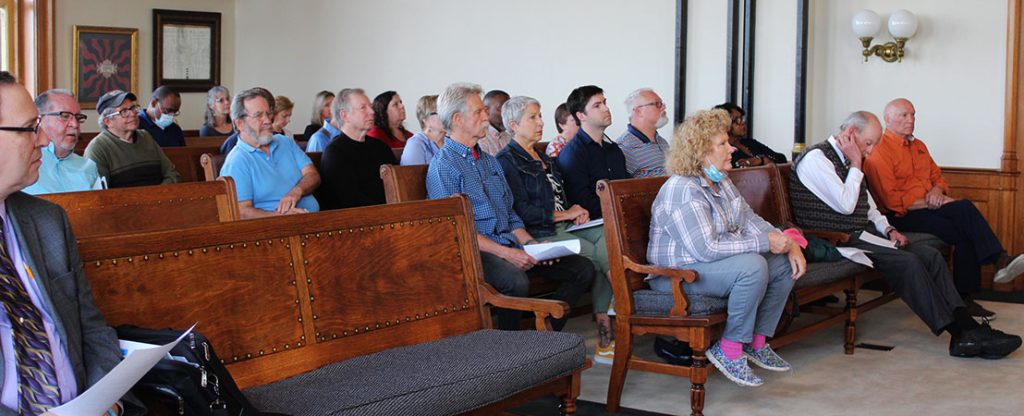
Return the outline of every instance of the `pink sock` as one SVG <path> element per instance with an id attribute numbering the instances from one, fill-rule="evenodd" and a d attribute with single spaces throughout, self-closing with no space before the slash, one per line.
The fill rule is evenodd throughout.
<path id="1" fill-rule="evenodd" d="M 732 341 L 722 338 L 720 341 L 721 347 L 727 359 L 732 360 L 738 359 L 742 354 L 742 343 Z"/>
<path id="2" fill-rule="evenodd" d="M 754 334 L 753 339 L 750 345 L 755 351 L 759 350 L 765 346 L 766 342 L 766 335 Z"/>

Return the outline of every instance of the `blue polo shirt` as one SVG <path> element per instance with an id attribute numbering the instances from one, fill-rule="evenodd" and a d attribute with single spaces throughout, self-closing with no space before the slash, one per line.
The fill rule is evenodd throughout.
<path id="1" fill-rule="evenodd" d="M 322 128 L 312 135 L 307 143 L 306 150 L 308 152 L 321 152 L 342 132 L 330 124 L 330 117 L 324 120 Z"/>
<path id="2" fill-rule="evenodd" d="M 161 130 L 149 116 L 144 108 L 139 114 L 140 127 L 150 133 L 154 140 L 158 143 L 160 147 L 182 147 L 186 146 L 183 131 L 177 123 L 173 123 Z"/>
<path id="3" fill-rule="evenodd" d="M 603 137 L 603 144 L 598 144 L 581 128 L 576 135 L 563 149 L 556 160 L 559 169 L 564 179 L 565 190 L 571 204 L 577 204 L 588 210 L 591 219 L 597 219 L 602 217 L 601 204 L 596 192 L 596 182 L 602 179 L 626 179 L 631 177 L 627 172 L 625 158 L 619 146 L 606 136 Z"/>
<path id="4" fill-rule="evenodd" d="M 24 192 L 35 195 L 65 192 L 84 191 L 99 188 L 97 181 L 99 177 L 96 163 L 92 160 L 73 153 L 63 158 L 56 157 L 54 150 L 54 143 L 50 144 L 41 150 L 41 165 L 39 169 L 39 180 L 34 184 L 25 188 Z"/>
<path id="5" fill-rule="evenodd" d="M 226 157 L 220 172 L 222 176 L 229 176 L 234 179 L 239 202 L 251 200 L 255 208 L 267 211 L 274 211 L 283 196 L 298 184 L 302 176 L 301 170 L 312 163 L 309 158 L 292 139 L 282 135 L 275 135 L 269 146 L 270 154 L 251 146 L 242 140 L 238 140 L 237 144 Z M 312 195 L 306 195 L 297 203 L 297 207 L 313 212 L 319 211 L 319 204 Z"/>

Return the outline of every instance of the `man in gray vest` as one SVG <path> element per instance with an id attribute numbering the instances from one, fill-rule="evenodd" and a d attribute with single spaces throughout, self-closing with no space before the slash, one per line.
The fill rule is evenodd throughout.
<path id="1" fill-rule="evenodd" d="M 878 118 L 870 112 L 859 111 L 849 115 L 840 127 L 840 131 L 823 142 L 808 148 L 796 160 L 790 183 L 790 195 L 797 223 L 805 228 L 842 232 L 850 235 L 848 246 L 865 250 L 881 276 L 936 335 L 948 331 L 951 336 L 949 355 L 964 357 L 1002 358 L 1019 348 L 1022 342 L 1021 337 L 994 330 L 986 324 L 980 325 L 969 315 L 954 285 L 944 260 L 936 248 L 923 244 L 908 244 L 908 238 L 890 225 L 886 217 L 878 211 L 868 191 L 861 166 L 864 157 L 870 154 L 880 139 L 882 131 Z"/>

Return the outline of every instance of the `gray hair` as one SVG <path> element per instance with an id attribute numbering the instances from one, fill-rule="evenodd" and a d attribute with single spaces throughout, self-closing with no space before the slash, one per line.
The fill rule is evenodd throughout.
<path id="1" fill-rule="evenodd" d="M 624 100 L 626 111 L 631 116 L 637 100 L 643 92 L 649 92 L 654 93 L 653 89 L 649 88 L 640 88 L 628 94 Z"/>
<path id="2" fill-rule="evenodd" d="M 526 108 L 531 105 L 535 105 L 540 106 L 540 104 L 535 98 L 524 96 L 517 96 L 510 99 L 504 103 L 501 110 L 502 120 L 506 130 L 515 132 L 510 125 L 513 121 L 517 123 L 521 122 L 522 115 Z"/>
<path id="3" fill-rule="evenodd" d="M 50 101 L 52 96 L 57 95 L 63 95 L 71 98 L 75 98 L 74 93 L 67 89 L 51 89 L 42 93 L 34 99 L 34 103 L 37 109 L 41 113 L 51 111 Z"/>
<path id="4" fill-rule="evenodd" d="M 229 89 L 223 86 L 214 86 L 208 91 L 207 100 L 207 106 L 204 117 L 206 123 L 212 126 L 215 124 L 214 115 L 211 107 L 215 102 L 216 96 L 218 93 L 222 93 L 230 99 L 231 95 Z M 229 114 L 227 122 L 231 124 L 231 118 Z"/>
<path id="5" fill-rule="evenodd" d="M 866 130 L 872 118 L 878 119 L 873 114 L 867 111 L 856 111 L 847 116 L 841 124 L 839 128 L 840 132 L 844 131 L 851 126 L 855 127 L 858 132 L 862 132 Z"/>
<path id="6" fill-rule="evenodd" d="M 240 120 L 246 117 L 247 115 L 244 105 L 245 101 L 260 97 L 265 99 L 268 105 L 269 110 L 271 117 L 273 114 L 275 109 L 274 105 L 275 101 L 273 96 L 269 91 L 264 88 L 259 87 L 255 87 L 243 91 L 235 95 L 232 100 L 230 112 L 232 120 Z"/>
<path id="7" fill-rule="evenodd" d="M 329 91 L 324 90 L 317 93 L 314 99 L 313 106 L 313 111 L 311 117 L 311 124 L 324 124 L 324 120 L 321 116 L 324 103 L 328 98 L 333 99 L 335 96 L 335 94 Z"/>
<path id="8" fill-rule="evenodd" d="M 479 95 L 483 93 L 483 89 L 480 85 L 471 83 L 453 83 L 446 87 L 438 99 L 437 106 L 439 116 L 444 128 L 448 131 L 452 131 L 452 123 L 454 114 L 459 113 L 464 115 L 468 108 L 467 101 L 467 97 L 471 94 L 475 94 Z"/>
<path id="9" fill-rule="evenodd" d="M 357 94 L 366 95 L 364 90 L 360 88 L 346 88 L 339 91 L 331 105 L 331 111 L 332 119 L 336 121 L 336 122 L 340 129 L 343 122 L 340 113 L 343 111 L 347 113 L 351 113 L 352 107 L 349 100 L 352 96 Z"/>

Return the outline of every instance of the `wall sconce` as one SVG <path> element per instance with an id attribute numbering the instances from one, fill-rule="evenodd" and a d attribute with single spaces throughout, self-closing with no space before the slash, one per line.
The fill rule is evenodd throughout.
<path id="1" fill-rule="evenodd" d="M 918 26 L 917 17 L 909 11 L 900 9 L 893 13 L 888 19 L 888 31 L 896 41 L 871 46 L 871 42 L 880 29 L 881 23 L 879 15 L 872 10 L 863 10 L 854 15 L 852 22 L 853 31 L 859 38 L 864 48 L 862 54 L 866 63 L 872 55 L 878 56 L 886 62 L 901 62 L 904 55 L 904 46 L 907 40 L 915 34 Z"/>

